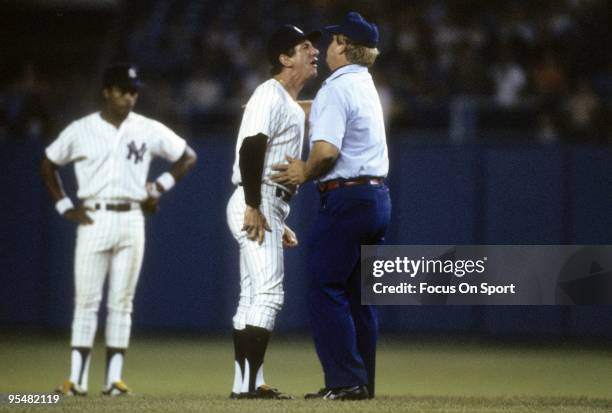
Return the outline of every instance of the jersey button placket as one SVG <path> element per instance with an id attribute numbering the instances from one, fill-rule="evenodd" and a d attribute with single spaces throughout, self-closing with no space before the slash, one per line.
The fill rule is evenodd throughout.
<path id="1" fill-rule="evenodd" d="M 127 119 L 126 119 L 121 125 L 114 135 L 114 144 L 113 151 L 111 155 L 112 162 L 111 177 L 111 188 L 120 188 L 119 181 L 119 177 L 120 161 L 122 158 L 122 137 L 124 133 L 124 129 Z M 114 189 L 112 195 L 111 193 L 111 198 L 114 199 L 118 197 L 117 189 Z"/>

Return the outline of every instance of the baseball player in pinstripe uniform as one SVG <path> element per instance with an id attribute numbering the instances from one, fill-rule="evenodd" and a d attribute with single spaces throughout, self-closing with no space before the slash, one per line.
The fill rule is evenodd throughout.
<path id="1" fill-rule="evenodd" d="M 296 100 L 306 81 L 316 76 L 318 51 L 313 44 L 321 34 L 317 31 L 307 35 L 296 26 L 286 25 L 276 31 L 271 37 L 268 44 L 268 59 L 271 66 L 271 78 L 257 87 L 246 105 L 238 135 L 232 181 L 236 188 L 227 206 L 228 225 L 240 248 L 240 297 L 237 310 L 233 319 L 233 333 L 235 352 L 235 375 L 231 398 L 266 398 L 283 399 L 291 397 L 265 384 L 263 373 L 264 356 L 276 316 L 283 303 L 283 248 L 297 245 L 296 235 L 284 224 L 290 209 L 288 203 L 296 187 L 275 184 L 269 179 L 272 165 L 284 161 L 286 154 L 299 159 L 303 143 L 305 123 L 305 112 Z"/>
<path id="2" fill-rule="evenodd" d="M 136 66 L 127 64 L 117 64 L 107 68 L 104 75 L 103 95 L 106 102 L 102 110 L 72 122 L 46 150 L 41 166 L 43 180 L 59 214 L 68 220 L 78 224 L 74 264 L 75 278 L 75 302 L 71 342 L 71 367 L 70 376 L 57 391 L 66 395 L 86 395 L 88 390 L 88 372 L 97 324 L 97 316 L 105 278 L 109 275 L 105 337 L 107 350 L 106 382 L 103 394 L 114 396 L 131 393 L 121 377 L 124 355 L 129 343 L 133 300 L 143 258 L 145 237 L 143 213 L 157 212 L 160 195 L 166 192 L 193 167 L 196 161 L 196 154 L 185 141 L 161 123 L 132 112 L 137 99 L 141 83 Z M 79 205 L 75 206 L 65 193 L 57 169 L 74 162 L 78 186 Z M 163 173 L 155 182 L 146 182 L 151 160 L 158 156 L 172 162 L 171 171 Z"/>

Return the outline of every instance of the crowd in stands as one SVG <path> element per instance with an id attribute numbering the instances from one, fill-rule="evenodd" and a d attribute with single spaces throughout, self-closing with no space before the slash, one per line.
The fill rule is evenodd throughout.
<path id="1" fill-rule="evenodd" d="M 208 129 L 236 128 L 236 116 L 256 85 L 268 77 L 265 49 L 266 38 L 279 24 L 289 22 L 309 30 L 335 22 L 349 9 L 356 9 L 379 25 L 381 54 L 372 71 L 380 92 L 389 127 L 394 132 L 415 128 L 443 130 L 450 141 L 467 142 L 479 140 L 490 131 L 506 130 L 533 142 L 612 142 L 612 51 L 606 15 L 607 0 L 557 0 L 490 2 L 478 0 L 352 1 L 301 0 L 288 2 L 279 0 L 235 0 L 222 2 L 210 0 L 129 1 L 125 9 L 127 16 L 115 41 L 113 59 L 129 59 L 142 66 L 148 85 L 139 109 L 195 136 Z M 43 63 L 24 62 L 11 81 L 0 84 L 0 139 L 12 136 L 34 137 L 46 134 L 54 122 L 65 122 L 66 105 L 76 105 L 89 79 L 80 72 L 63 76 L 61 85 L 43 76 Z M 305 89 L 304 98 L 312 98 L 328 71 L 322 69 L 318 80 Z M 326 44 L 322 43 L 320 58 L 324 61 Z"/>

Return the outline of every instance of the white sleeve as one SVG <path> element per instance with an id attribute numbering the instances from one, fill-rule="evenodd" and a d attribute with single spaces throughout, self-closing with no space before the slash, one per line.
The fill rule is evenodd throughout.
<path id="1" fill-rule="evenodd" d="M 171 162 L 175 162 L 184 154 L 187 145 L 185 140 L 177 135 L 175 132 L 161 123 L 153 120 L 153 131 L 152 136 L 155 142 L 153 153 L 155 155 L 163 158 Z"/>
<path id="2" fill-rule="evenodd" d="M 282 105 L 278 93 L 272 85 L 267 84 L 257 88 L 247 103 L 242 120 L 239 135 L 243 138 L 256 135 L 260 133 L 264 134 L 270 138 L 276 135 L 278 128 Z"/>
<path id="3" fill-rule="evenodd" d="M 61 132 L 57 139 L 48 146 L 45 151 L 47 158 L 57 165 L 63 166 L 75 160 L 76 156 L 75 143 L 77 136 L 76 130 L 78 126 L 73 122 Z"/>
<path id="4" fill-rule="evenodd" d="M 312 142 L 317 141 L 325 141 L 332 144 L 339 149 L 342 147 L 342 143 L 346 129 L 348 114 L 348 108 L 346 103 L 342 99 L 337 90 L 329 86 L 320 90 L 315 99 L 312 106 L 310 116 L 311 126 L 310 138 Z"/>

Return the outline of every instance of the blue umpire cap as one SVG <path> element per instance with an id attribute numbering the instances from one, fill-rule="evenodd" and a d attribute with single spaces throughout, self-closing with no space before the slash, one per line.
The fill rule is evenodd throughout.
<path id="1" fill-rule="evenodd" d="M 104 72 L 103 79 L 103 87 L 108 88 L 113 86 L 117 86 L 121 88 L 126 88 L 139 89 L 144 85 L 140 77 L 139 69 L 136 65 L 127 63 L 117 63 L 107 67 Z"/>
<path id="2" fill-rule="evenodd" d="M 341 24 L 324 27 L 326 31 L 332 34 L 341 34 L 346 36 L 357 44 L 372 48 L 377 46 L 379 39 L 379 32 L 376 24 L 368 22 L 358 13 L 353 11 L 346 14 Z"/>
<path id="3" fill-rule="evenodd" d="M 267 56 L 270 64 L 275 65 L 280 54 L 286 53 L 286 51 L 307 40 L 308 40 L 315 44 L 320 38 L 322 34 L 320 31 L 315 31 L 305 34 L 303 30 L 293 25 L 287 24 L 282 26 L 273 33 L 269 39 L 267 50 Z"/>

